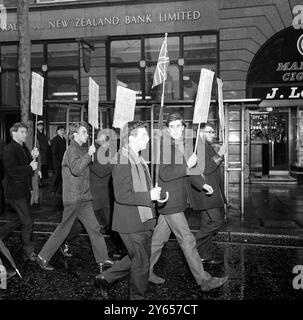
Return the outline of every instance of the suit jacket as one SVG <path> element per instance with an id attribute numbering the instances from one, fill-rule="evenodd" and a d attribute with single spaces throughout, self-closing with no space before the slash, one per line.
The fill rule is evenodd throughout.
<path id="1" fill-rule="evenodd" d="M 64 153 L 66 149 L 66 140 L 64 137 L 62 138 L 58 135 L 54 137 L 51 142 L 51 148 L 52 156 L 53 166 L 55 170 L 61 168 L 62 161 Z"/>
<path id="2" fill-rule="evenodd" d="M 118 163 L 114 165 L 113 172 L 112 172 L 114 191 L 115 198 L 112 227 L 112 230 L 122 233 L 135 233 L 154 229 L 156 223 L 154 207 L 150 195 L 151 185 L 147 185 L 148 191 L 138 192 L 134 191 L 132 178 L 131 165 L 126 157 L 119 152 L 118 157 Z M 142 223 L 137 206 L 144 206 L 152 208 L 154 218 Z"/>
<path id="3" fill-rule="evenodd" d="M 24 197 L 30 197 L 30 191 L 32 188 L 31 180 L 34 173 L 31 166 L 29 165 L 32 160 L 31 154 L 25 144 L 21 145 L 12 139 L 11 141 L 4 149 L 3 161 L 5 172 L 6 177 L 5 186 L 5 194 L 6 198 L 11 199 L 20 199 Z"/>
<path id="4" fill-rule="evenodd" d="M 221 171 L 221 165 L 223 161 L 223 157 L 220 157 L 215 151 L 213 147 L 209 142 L 205 142 L 205 167 L 202 178 L 201 174 L 189 176 L 189 179 L 191 192 L 189 192 L 189 197 L 191 205 L 194 209 L 199 210 L 203 210 L 213 208 L 223 207 L 226 200 L 224 194 L 223 179 Z M 202 189 L 204 184 L 208 184 L 212 187 L 214 191 L 212 195 L 208 196 Z"/>

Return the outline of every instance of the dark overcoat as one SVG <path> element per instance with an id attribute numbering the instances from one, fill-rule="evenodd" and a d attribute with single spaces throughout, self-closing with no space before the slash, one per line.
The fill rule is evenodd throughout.
<path id="1" fill-rule="evenodd" d="M 5 172 L 5 197 L 8 199 L 20 199 L 25 197 L 29 198 L 32 187 L 32 176 L 34 175 L 34 171 L 30 165 L 32 158 L 30 153 L 28 149 L 24 143 L 21 145 L 14 140 L 10 140 L 12 141 L 4 148 L 3 161 Z"/>

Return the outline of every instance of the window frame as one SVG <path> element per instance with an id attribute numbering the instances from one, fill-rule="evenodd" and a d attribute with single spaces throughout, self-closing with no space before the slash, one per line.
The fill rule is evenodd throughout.
<path id="1" fill-rule="evenodd" d="M 147 63 L 145 59 L 145 39 L 150 38 L 164 38 L 163 33 L 161 34 L 135 35 L 125 36 L 116 36 L 108 37 L 106 44 L 106 66 L 107 78 L 106 82 L 107 92 L 107 100 L 114 100 L 114 97 L 111 97 L 112 86 L 111 81 L 111 68 L 114 67 L 122 68 L 125 67 L 135 67 L 141 70 L 141 79 L 142 101 L 145 101 L 146 93 L 145 86 L 146 88 L 145 77 L 145 70 L 147 66 Z M 179 87 L 180 97 L 179 101 L 184 101 L 184 85 L 183 81 L 184 70 L 184 66 L 180 66 L 179 67 L 178 60 L 183 58 L 184 60 L 184 65 L 189 62 L 189 65 L 197 65 L 201 64 L 214 63 L 216 66 L 216 76 L 220 78 L 219 43 L 219 31 L 215 30 L 206 30 L 204 31 L 182 32 L 170 33 L 167 37 L 179 37 L 179 58 L 176 60 L 171 60 L 169 65 L 176 65 L 179 70 Z M 216 57 L 213 59 L 202 60 L 204 59 L 184 59 L 184 44 L 184 37 L 189 36 L 207 36 L 209 35 L 214 35 L 216 38 Z M 135 40 L 136 39 L 141 39 L 141 60 L 145 60 L 146 65 L 143 69 L 139 65 L 139 61 L 135 62 L 115 63 L 111 63 L 111 41 Z M 152 61 L 148 62 L 148 66 L 154 66 L 158 62 Z M 172 101 L 178 101 L 177 99 Z"/>

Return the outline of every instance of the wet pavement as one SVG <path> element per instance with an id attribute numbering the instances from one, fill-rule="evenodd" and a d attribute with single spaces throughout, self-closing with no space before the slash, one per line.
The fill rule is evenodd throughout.
<path id="1" fill-rule="evenodd" d="M 167 244 L 159 261 L 155 268 L 156 273 L 167 279 L 163 285 L 150 284 L 147 296 L 147 300 L 282 300 L 303 300 L 303 288 L 297 290 L 293 288 L 292 281 L 295 276 L 292 272 L 295 265 L 303 265 L 303 248 L 292 247 L 267 246 L 216 242 L 218 256 L 223 258 L 223 264 L 216 266 L 205 265 L 205 269 L 215 276 L 229 275 L 229 281 L 222 287 L 206 293 L 201 291 L 195 282 L 187 266 L 182 253 L 176 241 L 171 240 Z M 6 290 L 0 290 L 0 298 L 6 300 L 102 300 L 98 289 L 94 287 L 94 277 L 98 271 L 89 245 L 87 236 L 79 236 L 71 247 L 74 257 L 65 259 L 58 251 L 51 262 L 56 269 L 51 272 L 43 271 L 35 263 L 29 262 L 25 263 L 21 257 L 21 245 L 18 233 L 14 235 L 6 242 L 23 277 L 22 281 L 16 276 L 10 279 Z M 112 300 L 128 300 L 128 278 L 112 285 L 110 293 Z M 37 234 L 37 249 L 41 248 L 48 237 Z M 107 239 L 109 247 L 112 244 Z"/>

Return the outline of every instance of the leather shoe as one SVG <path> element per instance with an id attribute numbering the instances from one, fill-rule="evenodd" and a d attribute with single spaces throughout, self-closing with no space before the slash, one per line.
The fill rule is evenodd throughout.
<path id="1" fill-rule="evenodd" d="M 66 241 L 60 248 L 60 251 L 63 256 L 69 258 L 73 257 L 72 253 L 70 251 L 69 245 Z"/>
<path id="2" fill-rule="evenodd" d="M 23 257 L 25 261 L 26 260 L 30 260 L 31 262 L 35 262 L 37 258 L 37 254 L 34 252 L 30 252 L 32 253 L 24 253 Z"/>
<path id="3" fill-rule="evenodd" d="M 222 264 L 222 261 L 217 259 L 209 258 L 211 259 L 205 259 L 201 258 L 202 263 L 212 264 L 214 265 L 218 264 Z"/>
<path id="4" fill-rule="evenodd" d="M 44 259 L 40 256 L 38 255 L 36 259 L 36 263 L 44 270 L 49 271 L 53 271 L 54 269 L 55 268 L 51 266 L 48 261 Z"/>
<path id="5" fill-rule="evenodd" d="M 113 266 L 116 263 L 112 260 L 108 259 L 109 260 L 105 260 L 104 262 L 99 263 L 99 270 L 100 274 L 106 270 L 107 269 Z"/>
<path id="6" fill-rule="evenodd" d="M 218 278 L 220 277 L 212 277 L 208 280 L 202 280 L 201 285 L 202 292 L 203 291 L 209 291 L 213 289 L 218 288 L 225 284 L 225 283 L 228 279 L 227 275 L 226 277 Z"/>
<path id="7" fill-rule="evenodd" d="M 109 300 L 109 291 L 110 285 L 102 274 L 100 274 L 95 277 L 96 283 L 99 286 L 101 295 L 105 300 Z"/>

